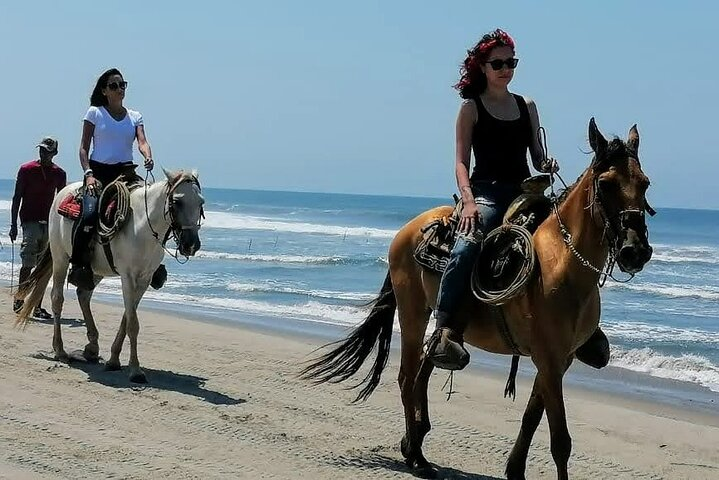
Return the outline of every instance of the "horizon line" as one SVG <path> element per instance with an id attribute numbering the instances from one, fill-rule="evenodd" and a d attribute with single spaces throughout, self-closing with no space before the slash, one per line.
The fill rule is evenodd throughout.
<path id="1" fill-rule="evenodd" d="M 258 192 L 277 193 L 291 193 L 310 194 L 333 195 L 358 196 L 375 197 L 393 197 L 417 199 L 423 199 L 444 200 L 442 196 L 424 195 L 392 194 L 376 193 L 362 193 L 340 192 L 305 190 L 281 190 L 270 188 L 253 188 L 221 187 L 208 185 L 204 185 L 204 189 L 227 190 L 238 190 Z M 719 211 L 719 208 L 658 205 L 656 209 L 694 210 L 701 211 L 711 211 L 709 212 Z M 14 179 L 0 178 L 0 181 L 5 181 L 14 182 Z M 448 194 L 446 200 L 451 200 L 453 194 Z"/>

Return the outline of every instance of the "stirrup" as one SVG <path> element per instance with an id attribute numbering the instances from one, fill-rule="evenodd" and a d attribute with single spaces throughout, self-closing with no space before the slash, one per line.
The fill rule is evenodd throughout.
<path id="1" fill-rule="evenodd" d="M 448 370 L 461 370 L 465 368 L 469 362 L 470 356 L 468 352 L 463 345 L 462 336 L 458 334 L 451 329 L 446 327 L 437 328 L 427 343 L 426 356 L 438 368 Z"/>
<path id="2" fill-rule="evenodd" d="M 167 279 L 167 272 L 166 268 L 163 263 L 159 265 L 159 266 L 153 274 L 150 285 L 153 289 L 157 290 L 161 288 L 165 283 Z"/>
<path id="3" fill-rule="evenodd" d="M 72 267 L 69 273 L 68 278 L 68 282 L 78 288 L 85 290 L 93 290 L 95 287 L 94 280 L 94 276 L 91 268 L 87 267 Z"/>

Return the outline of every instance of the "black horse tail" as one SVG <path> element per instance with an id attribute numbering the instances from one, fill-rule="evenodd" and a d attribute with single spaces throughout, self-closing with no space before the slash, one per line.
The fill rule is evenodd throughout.
<path id="1" fill-rule="evenodd" d="M 383 285 L 376 299 L 371 302 L 372 309 L 365 321 L 357 327 L 346 339 L 331 343 L 319 348 L 324 348 L 336 345 L 334 349 L 314 360 L 300 373 L 301 378 L 313 381 L 315 384 L 343 382 L 357 373 L 378 343 L 377 355 L 372 367 L 363 380 L 350 388 L 357 388 L 364 385 L 353 402 L 363 401 L 367 399 L 379 385 L 381 374 L 387 364 L 392 336 L 392 330 L 397 303 L 390 276 L 388 272 Z"/>

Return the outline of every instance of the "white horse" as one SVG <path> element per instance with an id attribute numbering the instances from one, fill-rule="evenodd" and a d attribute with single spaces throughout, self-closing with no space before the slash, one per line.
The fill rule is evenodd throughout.
<path id="1" fill-rule="evenodd" d="M 164 256 L 164 240 L 174 233 L 180 255 L 188 257 L 194 255 L 200 247 L 199 231 L 204 200 L 196 173 L 164 171 L 166 179 L 133 191 L 130 195 L 130 210 L 125 224 L 110 242 L 116 273 L 109 262 L 102 246 L 95 244 L 91 262 L 95 286 L 105 277 L 120 275 L 124 305 L 124 312 L 120 326 L 111 348 L 111 355 L 105 366 L 107 370 L 121 370 L 119 357 L 126 333 L 130 340 L 129 377 L 132 382 L 145 383 L 146 378 L 140 366 L 137 354 L 137 338 L 139 330 L 137 308 Z M 76 192 L 82 184 L 78 182 L 67 186 L 55 197 L 49 217 L 49 246 L 27 282 L 20 286 L 20 295 L 26 299 L 17 321 L 20 325 L 25 324 L 43 296 L 51 277 L 53 281 L 51 296 L 54 322 L 53 349 L 57 360 L 68 361 L 69 357 L 63 347 L 60 319 L 64 300 L 63 291 L 72 251 L 73 221 L 57 213 L 59 204 L 68 194 Z M 87 328 L 88 343 L 82 354 L 89 361 L 97 361 L 99 357 L 98 332 L 89 306 L 93 291 L 77 288 L 77 296 Z"/>

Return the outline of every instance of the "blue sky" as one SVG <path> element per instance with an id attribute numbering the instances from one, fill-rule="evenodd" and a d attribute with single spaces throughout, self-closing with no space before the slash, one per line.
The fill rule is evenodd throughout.
<path id="1" fill-rule="evenodd" d="M 204 185 L 220 187 L 449 197 L 454 190 L 454 120 L 460 100 L 452 88 L 466 50 L 485 32 L 499 26 L 514 36 L 521 61 L 511 88 L 535 99 L 548 132 L 551 153 L 560 161 L 566 179 L 573 180 L 588 163 L 587 122 L 593 115 L 604 134 L 625 136 L 630 126 L 637 122 L 641 136 L 641 158 L 652 183 L 650 198 L 656 205 L 719 209 L 716 126 L 719 115 L 717 58 L 719 5 L 715 2 L 549 2 L 295 1 L 115 2 L 79 1 L 65 2 L 24 0 L 0 5 L 0 59 L 4 66 L 0 102 L 3 119 L 0 129 L 1 178 L 13 178 L 17 165 L 35 156 L 34 144 L 46 133 L 59 137 L 61 153 L 57 158 L 73 178 L 80 178 L 78 150 L 82 120 L 95 79 L 105 69 L 117 65 L 130 83 L 125 105 L 142 112 L 156 161 L 166 167 L 198 167 Z"/>

